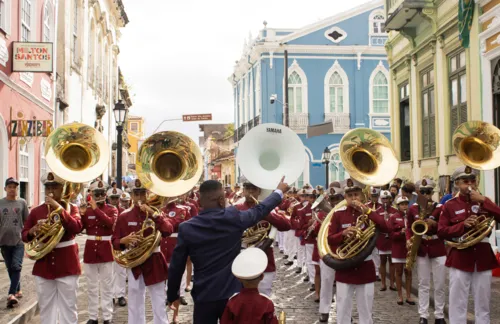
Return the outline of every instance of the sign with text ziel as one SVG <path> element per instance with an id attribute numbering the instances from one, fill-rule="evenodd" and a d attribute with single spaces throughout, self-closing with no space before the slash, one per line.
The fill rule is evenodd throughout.
<path id="1" fill-rule="evenodd" d="M 212 114 L 192 114 L 190 115 L 183 115 L 182 117 L 183 121 L 205 121 L 212 120 Z"/>
<path id="2" fill-rule="evenodd" d="M 13 72 L 53 72 L 53 43 L 13 42 Z"/>

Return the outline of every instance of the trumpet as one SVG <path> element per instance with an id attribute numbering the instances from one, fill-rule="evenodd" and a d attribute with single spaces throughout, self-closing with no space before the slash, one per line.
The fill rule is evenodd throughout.
<path id="1" fill-rule="evenodd" d="M 314 231 L 317 225 L 322 223 L 322 220 L 318 217 L 317 213 L 313 210 L 312 212 L 312 216 L 314 220 L 314 221 L 311 226 L 309 226 L 306 237 L 305 236 L 306 241 L 309 237 Z"/>

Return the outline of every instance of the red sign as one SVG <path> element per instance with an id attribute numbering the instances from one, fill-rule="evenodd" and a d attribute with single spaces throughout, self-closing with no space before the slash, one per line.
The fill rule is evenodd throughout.
<path id="1" fill-rule="evenodd" d="M 183 115 L 182 117 L 183 121 L 207 121 L 212 120 L 212 114 L 192 114 L 190 115 Z"/>

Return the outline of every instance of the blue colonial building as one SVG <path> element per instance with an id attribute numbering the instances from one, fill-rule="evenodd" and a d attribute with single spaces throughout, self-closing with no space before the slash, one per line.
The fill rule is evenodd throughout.
<path id="1" fill-rule="evenodd" d="M 322 154 L 326 146 L 332 151 L 329 176 L 329 182 L 344 179 L 347 175 L 339 158 L 338 146 L 343 135 L 350 129 L 364 127 L 375 129 L 390 138 L 389 89 L 389 77 L 387 61 L 384 45 L 388 37 L 384 30 L 385 15 L 382 0 L 376 0 L 350 10 L 296 30 L 267 28 L 266 23 L 256 39 L 250 38 L 246 44 L 241 58 L 236 63 L 233 75 L 228 79 L 233 84 L 235 117 L 235 142 L 239 141 L 251 128 L 260 123 L 276 123 L 283 124 L 284 68 L 284 50 L 288 51 L 288 66 L 289 126 L 298 133 L 305 145 L 306 154 L 303 173 L 296 185 L 301 186 L 305 183 L 325 185 L 325 167 L 321 162 Z M 329 120 L 333 120 L 334 132 L 330 134 L 307 138 L 306 134 L 308 125 L 319 124 Z M 271 95 L 277 98 L 272 104 Z"/>

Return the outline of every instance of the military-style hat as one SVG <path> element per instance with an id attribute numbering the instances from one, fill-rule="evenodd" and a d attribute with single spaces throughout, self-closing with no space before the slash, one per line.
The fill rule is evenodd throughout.
<path id="1" fill-rule="evenodd" d="M 315 189 L 318 191 L 320 191 L 324 190 L 323 186 L 319 185 L 317 185 Z"/>
<path id="2" fill-rule="evenodd" d="M 120 195 L 124 192 L 120 189 L 116 188 L 110 188 L 107 192 L 107 196 L 110 197 L 117 197 L 122 196 Z"/>
<path id="3" fill-rule="evenodd" d="M 239 183 L 235 183 L 234 188 L 241 188 L 240 184 Z"/>
<path id="4" fill-rule="evenodd" d="M 424 178 L 424 179 L 418 181 L 414 184 L 420 189 L 425 189 L 429 188 L 430 189 L 434 189 L 436 184 L 435 183 L 433 180 Z"/>
<path id="5" fill-rule="evenodd" d="M 361 190 L 362 190 L 362 186 L 360 183 L 353 179 L 349 178 L 350 179 L 346 179 L 344 185 L 344 192 L 347 193 L 352 191 Z"/>
<path id="6" fill-rule="evenodd" d="M 56 184 L 64 185 L 65 184 L 65 180 L 55 174 L 56 173 L 50 172 L 48 172 L 41 176 L 41 181 L 43 185 Z"/>
<path id="7" fill-rule="evenodd" d="M 298 192 L 297 188 L 294 186 L 290 188 L 289 191 L 289 192 L 293 194 L 297 194 Z"/>
<path id="8" fill-rule="evenodd" d="M 132 180 L 128 183 L 128 187 L 129 187 L 131 191 L 136 190 L 146 190 L 146 189 L 142 183 L 140 179 L 134 179 L 136 180 Z"/>
<path id="9" fill-rule="evenodd" d="M 89 188 L 92 191 L 99 190 L 103 190 L 105 191 L 108 186 L 107 186 L 106 182 L 105 182 L 101 180 L 97 180 L 92 183 L 91 184 Z"/>
<path id="10" fill-rule="evenodd" d="M 452 176 L 452 178 L 454 181 L 458 180 L 462 178 L 467 178 L 476 177 L 479 175 L 479 171 L 468 166 L 461 166 L 455 170 Z"/>
<path id="11" fill-rule="evenodd" d="M 390 191 L 386 190 L 382 190 L 380 194 L 380 197 L 381 199 L 390 198 L 392 197 Z"/>
<path id="12" fill-rule="evenodd" d="M 404 196 L 399 196 L 401 197 L 398 197 L 396 201 L 396 205 L 398 205 L 402 203 L 409 203 L 409 202 L 408 198 Z"/>
<path id="13" fill-rule="evenodd" d="M 225 189 L 231 189 L 231 187 L 228 183 L 226 186 L 225 184 Z"/>
<path id="14" fill-rule="evenodd" d="M 379 195 L 381 190 L 380 188 L 375 187 L 371 186 L 373 187 L 370 187 L 370 194 L 373 195 Z"/>
<path id="15" fill-rule="evenodd" d="M 343 195 L 343 189 L 335 187 L 330 187 L 329 190 L 329 195 L 332 196 L 339 195 Z"/>
<path id="16" fill-rule="evenodd" d="M 252 280 L 258 278 L 265 270 L 267 266 L 268 260 L 267 256 L 265 252 L 258 248 L 247 248 L 238 255 L 233 262 L 232 267 L 232 272 L 234 275 L 236 277 L 243 280 Z"/>
<path id="17" fill-rule="evenodd" d="M 123 192 L 120 197 L 120 200 L 123 201 L 130 201 L 131 199 L 130 194 L 126 192 Z"/>

